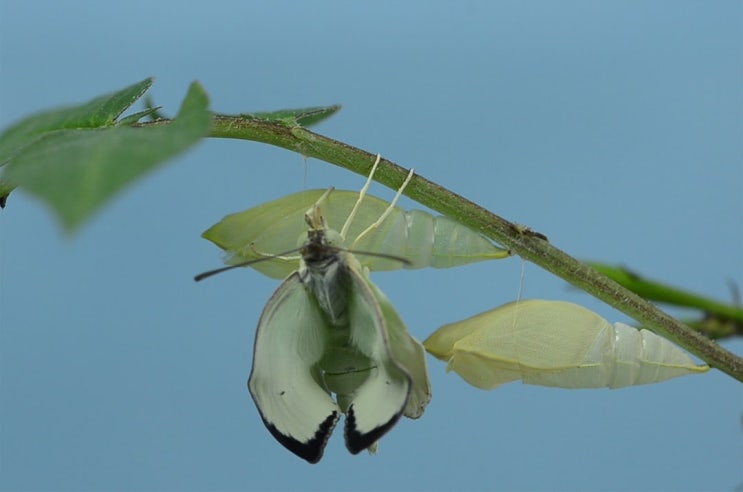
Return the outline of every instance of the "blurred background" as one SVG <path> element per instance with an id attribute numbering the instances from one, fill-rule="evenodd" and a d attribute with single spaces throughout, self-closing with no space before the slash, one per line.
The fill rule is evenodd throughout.
<path id="1" fill-rule="evenodd" d="M 518 2 L 214 2 L 195 5 L 178 2 L 2 2 L 0 10 L 0 129 L 37 110 L 85 101 L 153 75 L 157 79 L 149 95 L 173 115 L 192 80 L 199 80 L 210 94 L 213 111 L 234 113 L 341 103 L 344 110 L 313 130 L 407 166 L 506 218 L 531 227 L 574 256 L 626 265 L 648 276 L 729 302 L 732 283 L 743 283 L 743 5 L 740 1 Z M 514 383 L 488 393 L 469 386 L 429 357 L 434 398 L 420 421 L 403 420 L 381 441 L 378 455 L 348 455 L 337 429 L 320 464 L 311 466 L 283 449 L 264 428 L 246 388 L 255 326 L 261 309 L 279 282 L 245 269 L 196 284 L 192 275 L 221 265 L 219 250 L 198 235 L 224 215 L 307 188 L 359 189 L 363 178 L 327 164 L 259 143 L 212 139 L 149 176 L 109 204 L 77 236 L 67 237 L 43 204 L 17 191 L 0 214 L 0 488 L 13 489 L 509 490 L 739 490 L 743 485 L 742 384 L 715 370 L 657 385 L 616 390 L 557 390 Z M 422 340 L 439 326 L 516 299 L 523 263 L 513 258 L 450 270 L 379 272 L 371 276 L 396 306 L 412 333 Z M 591 308 L 613 322 L 628 318 L 529 263 L 523 279 L 523 297 L 568 300 Z M 389 200 L 394 192 L 376 184 L 371 193 Z M 742 355 L 743 342 L 722 341 L 724 346 Z M 421 207 L 403 198 L 405 208 Z"/>

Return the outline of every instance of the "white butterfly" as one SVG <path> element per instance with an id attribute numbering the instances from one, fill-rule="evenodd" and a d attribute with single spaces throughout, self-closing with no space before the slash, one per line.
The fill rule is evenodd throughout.
<path id="1" fill-rule="evenodd" d="M 352 253 L 344 249 L 342 234 L 327 228 L 321 213 L 322 198 L 306 213 L 307 239 L 300 251 L 302 259 L 298 270 L 290 274 L 268 301 L 259 320 L 255 338 L 253 364 L 248 386 L 265 425 L 275 438 L 289 450 L 311 463 L 321 460 L 326 443 L 342 413 L 346 415 L 344 436 L 348 450 L 355 454 L 365 449 L 373 450 L 377 441 L 404 415 L 410 418 L 419 418 L 431 397 L 423 346 L 409 334 L 398 314 L 385 296 L 368 278 L 368 274 Z M 379 157 L 357 201 L 362 200 L 378 162 Z M 346 230 L 354 214 L 352 210 L 342 231 Z M 390 207 L 394 205 L 401 192 L 401 188 Z"/>

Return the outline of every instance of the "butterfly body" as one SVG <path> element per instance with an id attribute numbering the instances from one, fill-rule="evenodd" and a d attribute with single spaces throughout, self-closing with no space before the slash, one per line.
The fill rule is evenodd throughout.
<path id="1" fill-rule="evenodd" d="M 343 237 L 336 231 L 326 228 L 318 206 L 307 212 L 308 233 L 301 252 L 300 268 L 286 279 L 268 302 L 259 322 L 254 349 L 254 361 L 248 386 L 266 427 L 288 449 L 311 463 L 319 462 L 327 441 L 342 413 L 346 415 L 344 434 L 347 448 L 354 454 L 372 447 L 404 414 L 416 418 L 430 398 L 423 350 L 419 343 L 408 334 L 394 310 L 378 289 L 367 279 L 367 274 L 354 255 L 342 249 Z M 395 350 L 405 358 L 416 378 L 395 355 Z M 392 350 L 390 330 L 395 334 L 395 342 L 404 348 Z"/>
<path id="2" fill-rule="evenodd" d="M 330 324 L 337 327 L 347 327 L 348 321 L 348 296 L 351 283 L 351 274 L 349 270 L 347 255 L 328 244 L 324 230 L 308 230 L 308 239 L 301 251 L 302 257 L 299 273 L 300 280 L 314 296 Z"/>

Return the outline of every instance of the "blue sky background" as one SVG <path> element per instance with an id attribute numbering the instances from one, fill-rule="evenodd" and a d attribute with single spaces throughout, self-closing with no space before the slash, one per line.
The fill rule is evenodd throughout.
<path id="1" fill-rule="evenodd" d="M 691 2 L 210 2 L 16 2 L 0 1 L 0 129 L 33 111 L 83 101 L 153 75 L 158 78 L 150 93 L 172 115 L 191 81 L 199 80 L 210 94 L 213 110 L 231 113 L 341 103 L 345 108 L 315 130 L 394 160 L 510 219 L 548 235 L 553 243 L 576 256 L 625 264 L 647 275 L 723 300 L 732 298 L 728 282 L 743 283 L 743 5 L 740 1 Z M 221 265 L 219 251 L 198 235 L 224 215 L 306 188 L 360 188 L 363 178 L 312 159 L 306 167 L 297 154 L 253 142 L 210 140 L 153 174 L 108 205 L 77 237 L 66 237 L 43 205 L 18 191 L 0 215 L 0 485 L 4 489 L 248 489 L 377 490 L 388 489 L 733 490 L 743 485 L 743 386 L 717 371 L 657 385 L 616 390 L 556 390 L 514 383 L 488 393 L 471 387 L 429 358 L 434 397 L 422 420 L 403 420 L 382 440 L 378 455 L 348 455 L 337 431 L 320 465 L 311 466 L 288 452 L 267 433 L 246 389 L 255 326 L 262 307 L 279 283 L 246 269 L 196 285 L 193 274 Z M 372 278 L 388 295 L 415 336 L 422 339 L 439 326 L 516 299 L 522 262 L 515 258 L 457 269 L 375 273 Z M 575 301 L 616 322 L 628 318 L 531 265 L 526 266 L 523 296 Z M 376 184 L 372 193 L 389 199 L 393 192 Z M 722 342 L 741 355 L 743 342 Z"/>

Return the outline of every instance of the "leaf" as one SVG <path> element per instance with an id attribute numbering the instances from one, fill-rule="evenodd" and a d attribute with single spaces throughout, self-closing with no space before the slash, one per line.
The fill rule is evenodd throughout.
<path id="1" fill-rule="evenodd" d="M 331 116 L 341 109 L 341 105 L 331 105 L 333 106 L 313 107 L 294 109 L 284 109 L 271 112 L 261 112 L 245 114 L 241 114 L 240 117 L 258 120 L 275 122 L 288 127 L 297 126 L 311 126 Z"/>
<path id="2" fill-rule="evenodd" d="M 597 262 L 585 262 L 590 266 L 618 283 L 629 290 L 648 300 L 676 306 L 701 310 L 708 316 L 713 316 L 723 322 L 730 321 L 739 325 L 743 324 L 743 310 L 740 306 L 730 305 L 681 289 L 646 278 L 635 272 L 625 267 L 617 267 Z"/>
<path id="3" fill-rule="evenodd" d="M 151 85 L 154 79 L 148 78 L 142 81 L 115 92 L 97 97 L 84 104 L 42 112 L 28 117 L 15 124 L 0 135 L 0 165 L 6 165 L 13 154 L 48 132 L 66 129 L 98 128 L 113 125 L 115 120 L 143 94 Z"/>
<path id="4" fill-rule="evenodd" d="M 187 149 L 207 134 L 212 117 L 207 109 L 208 97 L 198 83 L 193 82 L 174 121 L 167 125 L 140 127 L 112 126 L 93 128 L 60 129 L 45 133 L 13 155 L 5 168 L 4 182 L 19 186 L 48 203 L 59 216 L 66 230 L 74 230 L 116 193 L 142 175 Z M 123 91 L 106 100 L 99 98 L 85 105 L 90 113 L 86 119 L 81 110 L 72 111 L 78 121 L 110 122 L 134 100 L 134 91 L 130 90 L 125 98 Z"/>
<path id="5" fill-rule="evenodd" d="M 140 122 L 141 119 L 147 118 L 151 121 L 154 121 L 155 117 L 158 113 L 161 108 L 159 107 L 149 107 L 144 110 L 138 112 L 127 116 L 119 120 L 117 124 L 121 126 L 130 126 Z"/>

